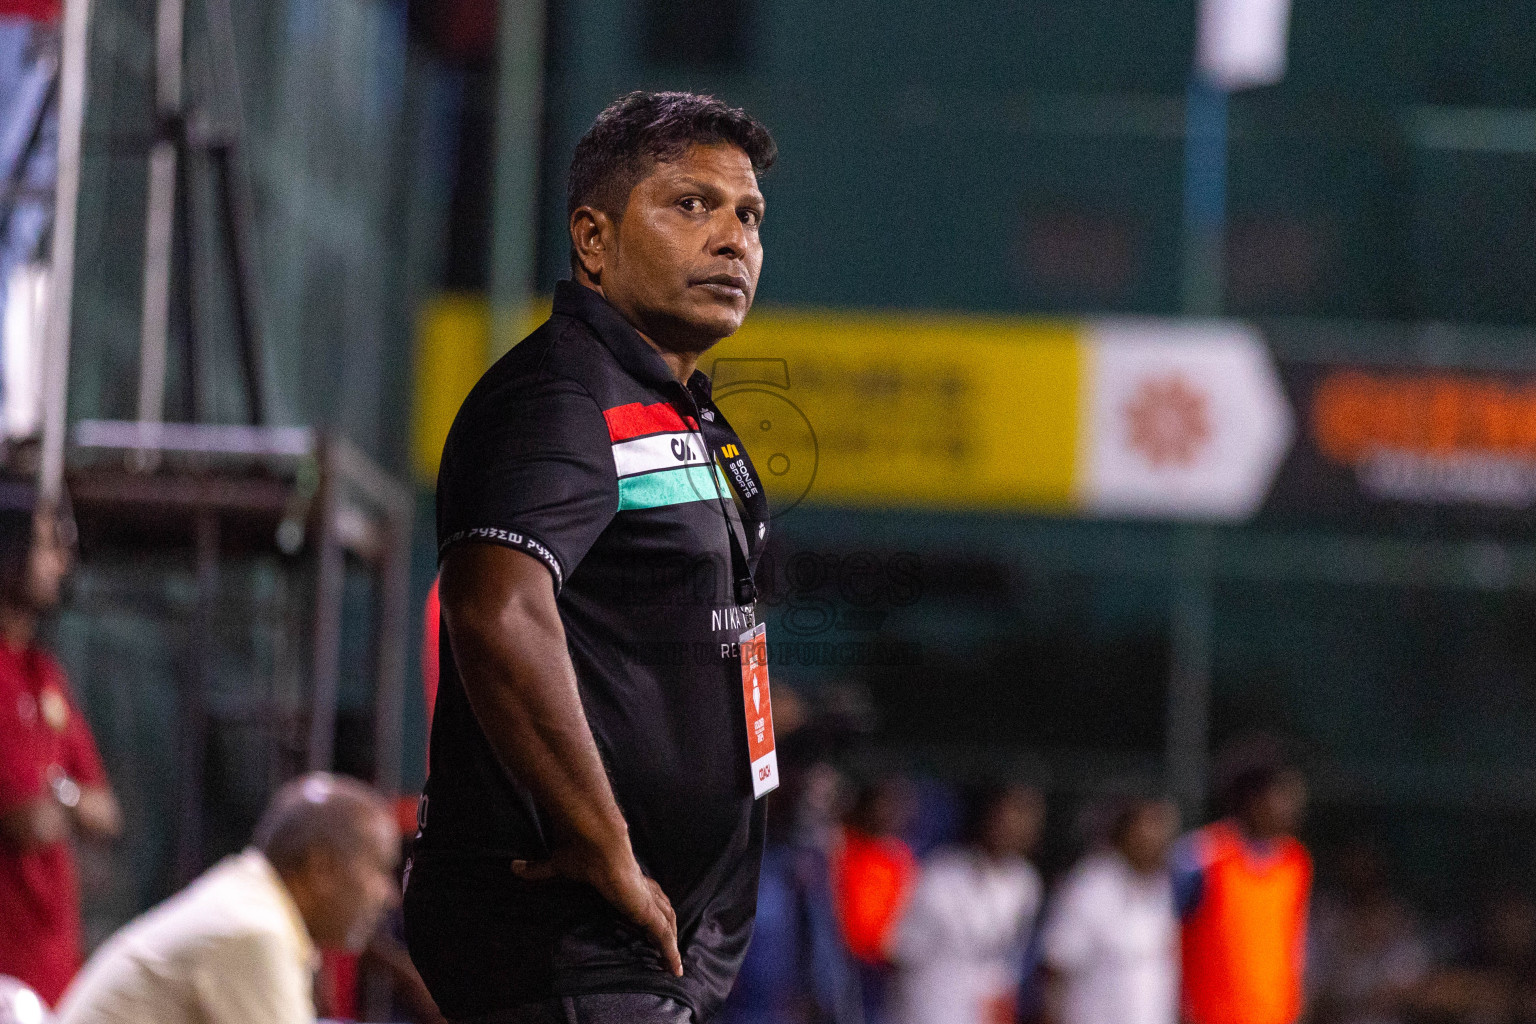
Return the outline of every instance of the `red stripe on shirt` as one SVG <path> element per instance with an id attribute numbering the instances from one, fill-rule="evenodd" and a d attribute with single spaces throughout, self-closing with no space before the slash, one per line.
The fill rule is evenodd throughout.
<path id="1" fill-rule="evenodd" d="M 611 441 L 616 442 L 654 433 L 696 430 L 697 426 L 691 417 L 684 419 L 669 402 L 663 402 L 647 405 L 636 402 L 604 410 L 603 414 L 608 426 Z"/>

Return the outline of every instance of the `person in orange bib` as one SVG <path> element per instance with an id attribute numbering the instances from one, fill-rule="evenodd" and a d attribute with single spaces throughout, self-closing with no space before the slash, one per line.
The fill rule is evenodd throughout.
<path id="1" fill-rule="evenodd" d="M 1295 837 L 1307 795 L 1302 774 L 1274 751 L 1250 754 L 1229 774 L 1223 801 L 1231 815 L 1188 836 L 1175 854 L 1175 887 L 1182 919 L 1182 1019 L 1189 1024 L 1292 1024 L 1302 1015 L 1307 919 L 1313 872 L 1310 854 Z"/>

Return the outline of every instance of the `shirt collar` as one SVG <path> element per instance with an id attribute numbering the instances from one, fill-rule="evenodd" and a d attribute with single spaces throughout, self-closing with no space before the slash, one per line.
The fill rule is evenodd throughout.
<path id="1" fill-rule="evenodd" d="M 588 325 L 609 349 L 626 371 L 643 382 L 657 386 L 674 385 L 678 382 L 661 357 L 604 297 L 594 290 L 572 281 L 559 281 L 556 286 L 553 307 L 554 313 L 579 319 Z"/>
<path id="2" fill-rule="evenodd" d="M 597 291 L 567 279 L 556 284 L 553 307 L 554 313 L 581 320 L 595 332 L 627 372 L 640 381 L 661 388 L 676 389 L 679 385 L 671 370 L 657 352 L 623 316 Z M 698 405 L 703 406 L 711 401 L 711 381 L 702 371 L 695 370 L 684 389 Z"/>
<path id="3" fill-rule="evenodd" d="M 701 408 L 712 402 L 712 383 L 710 378 L 700 370 L 695 370 L 687 382 L 686 389 Z"/>
<path id="4" fill-rule="evenodd" d="M 248 848 L 241 857 L 250 865 L 252 872 L 259 874 L 271 888 L 277 901 L 284 911 L 294 945 L 301 959 L 312 972 L 320 967 L 320 954 L 312 939 L 300 913 L 280 875 L 259 849 Z"/>

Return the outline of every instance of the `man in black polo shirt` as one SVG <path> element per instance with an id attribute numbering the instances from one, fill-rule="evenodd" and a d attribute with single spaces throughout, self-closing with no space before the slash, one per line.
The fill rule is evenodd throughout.
<path id="1" fill-rule="evenodd" d="M 557 285 L 553 317 L 492 367 L 464 401 L 444 449 L 437 494 L 444 635 L 427 786 L 404 905 L 411 956 L 448 1017 L 492 1023 L 707 1021 L 730 988 L 751 935 L 763 834 L 761 762 L 749 736 L 739 649 L 755 621 L 751 572 L 766 536 L 766 506 L 754 473 L 696 365 L 702 353 L 740 327 L 750 307 L 762 262 L 760 173 L 774 161 L 775 144 L 760 123 L 712 98 L 680 93 L 632 93 L 606 108 L 576 148 L 568 182 L 573 281 Z"/>

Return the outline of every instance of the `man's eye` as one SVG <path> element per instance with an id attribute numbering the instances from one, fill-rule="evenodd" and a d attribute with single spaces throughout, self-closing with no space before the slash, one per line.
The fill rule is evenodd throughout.
<path id="1" fill-rule="evenodd" d="M 687 212 L 700 212 L 704 207 L 702 200 L 696 197 L 686 197 L 679 202 L 679 206 Z"/>
<path id="2" fill-rule="evenodd" d="M 747 209 L 740 212 L 740 218 L 745 225 L 752 226 L 757 226 L 760 220 L 760 215 L 756 210 Z"/>

